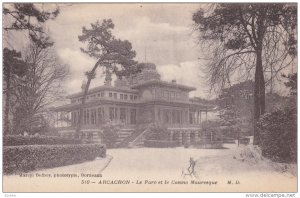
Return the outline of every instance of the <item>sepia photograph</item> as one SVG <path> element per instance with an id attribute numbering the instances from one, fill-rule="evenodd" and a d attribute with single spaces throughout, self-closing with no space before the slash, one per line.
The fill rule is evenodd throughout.
<path id="1" fill-rule="evenodd" d="M 297 29 L 297 3 L 254 3 L 250 2 L 230 3 L 211 2 L 207 3 L 55 3 L 17 3 L 7 2 L 2 4 L 2 145 L 3 152 L 2 169 L 2 193 L 8 193 L 101 192 L 187 192 L 210 193 L 248 193 L 245 197 L 270 197 L 268 193 L 281 193 L 282 197 L 294 197 L 298 191 L 297 140 Z"/>

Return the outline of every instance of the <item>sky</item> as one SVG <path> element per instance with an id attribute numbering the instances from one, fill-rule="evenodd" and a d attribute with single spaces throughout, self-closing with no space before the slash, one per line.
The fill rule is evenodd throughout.
<path id="1" fill-rule="evenodd" d="M 139 62 L 150 62 L 156 64 L 158 72 L 160 73 L 162 80 L 169 81 L 176 80 L 177 83 L 195 87 L 196 91 L 191 92 L 190 96 L 195 96 L 210 99 L 215 98 L 216 93 L 209 93 L 209 87 L 206 82 L 208 78 L 203 72 L 205 65 L 204 60 L 198 57 L 203 57 L 201 51 L 205 50 L 198 43 L 197 38 L 198 34 L 193 29 L 192 15 L 201 7 L 206 5 L 200 3 L 178 4 L 168 4 L 164 3 L 156 4 L 152 3 L 142 4 L 137 3 L 109 4 L 100 3 L 96 4 L 39 4 L 48 8 L 53 8 L 58 5 L 60 9 L 60 13 L 54 20 L 50 20 L 45 23 L 45 27 L 50 37 L 54 42 L 54 47 L 61 62 L 68 65 L 70 73 L 68 77 L 62 85 L 66 92 L 66 95 L 81 91 L 81 83 L 85 77 L 84 73 L 92 68 L 97 61 L 80 51 L 80 47 L 86 46 L 78 40 L 78 36 L 82 34 L 82 27 L 89 28 L 91 23 L 105 19 L 111 19 L 115 25 L 113 35 L 117 38 L 130 41 L 136 53 L 136 60 Z M 15 46 L 23 49 L 26 45 L 26 36 L 21 34 L 8 34 L 4 36 Z M 91 87 L 103 85 L 104 79 L 104 75 L 98 72 L 96 79 L 92 80 Z M 275 89 L 286 92 L 284 95 L 289 93 L 281 81 Z"/>
<path id="2" fill-rule="evenodd" d="M 90 70 L 97 61 L 82 53 L 79 48 L 85 45 L 78 41 L 78 37 L 81 33 L 83 26 L 89 28 L 91 23 L 111 18 L 115 26 L 113 33 L 117 38 L 130 41 L 137 55 L 135 59 L 139 62 L 150 62 L 156 64 L 158 72 L 161 74 L 162 80 L 170 81 L 174 79 L 179 83 L 196 87 L 197 91 L 191 92 L 191 96 L 208 97 L 206 84 L 201 71 L 201 63 L 198 59 L 199 55 L 199 47 L 196 41 L 197 34 L 193 31 L 192 15 L 199 9 L 200 4 L 72 4 L 64 4 L 60 5 L 60 13 L 56 19 L 46 23 L 50 36 L 55 43 L 55 48 L 59 57 L 63 63 L 68 64 L 70 68 L 70 75 L 64 85 L 68 93 L 79 92 L 84 76 L 84 72 Z M 97 78 L 92 82 L 91 87 L 100 86 L 103 82 L 104 76 L 99 74 Z"/>

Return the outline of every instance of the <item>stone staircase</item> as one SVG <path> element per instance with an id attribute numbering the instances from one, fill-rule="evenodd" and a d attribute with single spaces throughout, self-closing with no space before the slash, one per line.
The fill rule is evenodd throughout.
<path id="1" fill-rule="evenodd" d="M 130 140 L 132 141 L 129 141 L 128 146 L 132 148 L 137 147 L 143 147 L 144 145 L 145 135 L 148 131 L 148 128 L 147 128 L 143 130 L 140 130 L 140 133 L 135 136 L 135 137 Z"/>
<path id="2" fill-rule="evenodd" d="M 94 131 L 96 132 L 93 132 L 93 143 L 102 143 L 101 138 L 101 136 L 100 136 L 98 131 Z"/>
<path id="3" fill-rule="evenodd" d="M 137 127 L 132 133 L 122 140 L 122 142 L 117 143 L 117 147 L 120 148 L 125 148 L 132 147 L 130 148 L 137 147 L 142 147 L 144 144 L 144 134 L 147 129 L 143 127 Z"/>
<path id="4" fill-rule="evenodd" d="M 118 137 L 116 143 L 118 145 L 122 143 L 126 139 L 130 136 L 131 136 L 131 135 L 134 131 L 134 129 L 120 129 L 120 131 L 118 133 Z"/>

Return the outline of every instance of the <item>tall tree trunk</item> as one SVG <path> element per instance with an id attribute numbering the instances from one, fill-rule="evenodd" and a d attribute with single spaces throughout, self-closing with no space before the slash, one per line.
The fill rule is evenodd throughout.
<path id="1" fill-rule="evenodd" d="M 260 141 L 259 132 L 256 124 L 262 114 L 264 114 L 265 110 L 265 85 L 263 69 L 262 62 L 262 51 L 260 50 L 258 50 L 256 54 L 256 65 L 255 76 L 254 95 L 254 135 L 253 144 L 255 145 L 259 145 L 259 139 Z"/>
<path id="2" fill-rule="evenodd" d="M 6 96 L 5 101 L 5 110 L 4 115 L 5 113 L 4 117 L 5 115 L 4 122 L 4 135 L 10 134 L 9 133 L 9 110 L 10 92 L 10 64 L 7 64 L 7 66 L 6 75 L 5 75 L 7 79 L 6 80 L 6 93 L 5 98 Z"/>
<path id="3" fill-rule="evenodd" d="M 263 8 L 261 8 L 257 18 L 257 30 L 255 34 L 254 32 L 254 37 L 256 34 L 256 66 L 255 75 L 254 96 L 254 131 L 253 144 L 255 145 L 259 145 L 260 143 L 260 136 L 259 131 L 257 127 L 257 122 L 259 119 L 261 115 L 265 113 L 265 84 L 263 67 L 262 62 L 263 40 L 265 32 L 265 28 L 264 23 L 266 16 L 266 10 Z"/>
<path id="4" fill-rule="evenodd" d="M 76 129 L 75 137 L 78 138 L 79 138 L 79 136 L 82 126 L 83 118 L 82 120 L 83 111 L 86 99 L 86 97 L 88 93 L 88 91 L 92 78 L 93 75 L 91 74 L 94 74 L 100 62 L 99 60 L 94 66 L 90 73 L 89 74 L 91 75 L 87 75 L 87 79 L 88 78 L 86 86 L 85 85 L 83 96 L 82 103 L 81 103 L 79 115 L 78 122 Z"/>

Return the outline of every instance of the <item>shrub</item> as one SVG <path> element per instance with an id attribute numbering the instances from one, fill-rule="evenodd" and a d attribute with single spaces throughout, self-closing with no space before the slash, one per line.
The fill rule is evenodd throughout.
<path id="1" fill-rule="evenodd" d="M 107 122 L 103 127 L 103 141 L 105 144 L 107 148 L 112 148 L 116 146 L 116 144 L 118 137 L 118 131 L 119 131 L 121 126 L 117 124 L 114 124 L 110 122 Z"/>
<path id="2" fill-rule="evenodd" d="M 3 153 L 3 171 L 5 174 L 30 171 L 38 169 L 55 167 L 79 163 L 86 161 L 93 160 L 97 157 L 106 157 L 106 151 L 105 146 L 98 144 L 81 144 L 79 145 L 36 145 L 14 146 L 4 146 Z"/>
<path id="3" fill-rule="evenodd" d="M 260 146 L 262 150 L 262 155 L 275 161 L 280 162 L 297 162 L 297 115 L 296 108 L 286 108 L 283 110 L 277 110 L 271 113 L 266 114 L 261 117 L 257 125 L 259 129 L 260 133 Z"/>
<path id="4" fill-rule="evenodd" d="M 170 139 L 170 134 L 166 127 L 164 127 L 156 125 L 151 125 L 148 130 L 148 133 L 145 134 L 145 139 L 148 140 L 160 140 L 160 141 L 164 140 L 166 141 Z"/>
<path id="5" fill-rule="evenodd" d="M 211 120 L 203 122 L 202 129 L 203 129 L 201 134 L 203 138 L 209 140 L 211 139 L 210 134 L 212 134 L 212 141 L 224 141 L 224 143 L 228 142 L 230 143 L 234 143 L 234 140 L 239 138 L 240 140 L 243 139 L 246 134 L 249 135 L 250 131 L 246 132 L 241 129 L 243 129 L 242 124 L 235 124 L 233 125 L 220 119 L 215 119 L 217 120 Z M 248 126 L 244 126 L 245 129 Z"/>
<path id="6" fill-rule="evenodd" d="M 208 143 L 222 140 L 224 134 L 227 138 L 228 136 L 228 134 L 232 132 L 232 127 L 228 126 L 223 126 L 222 124 L 222 120 L 209 120 L 211 121 L 206 121 L 203 123 L 202 130 L 200 134 L 200 138 L 204 140 L 205 140 L 206 143 Z"/>
<path id="7" fill-rule="evenodd" d="M 9 146 L 28 145 L 47 145 L 66 144 L 77 144 L 81 143 L 81 140 L 79 139 L 71 139 L 58 137 L 52 136 L 32 136 L 12 135 L 8 135 L 3 137 L 3 146 Z"/>

